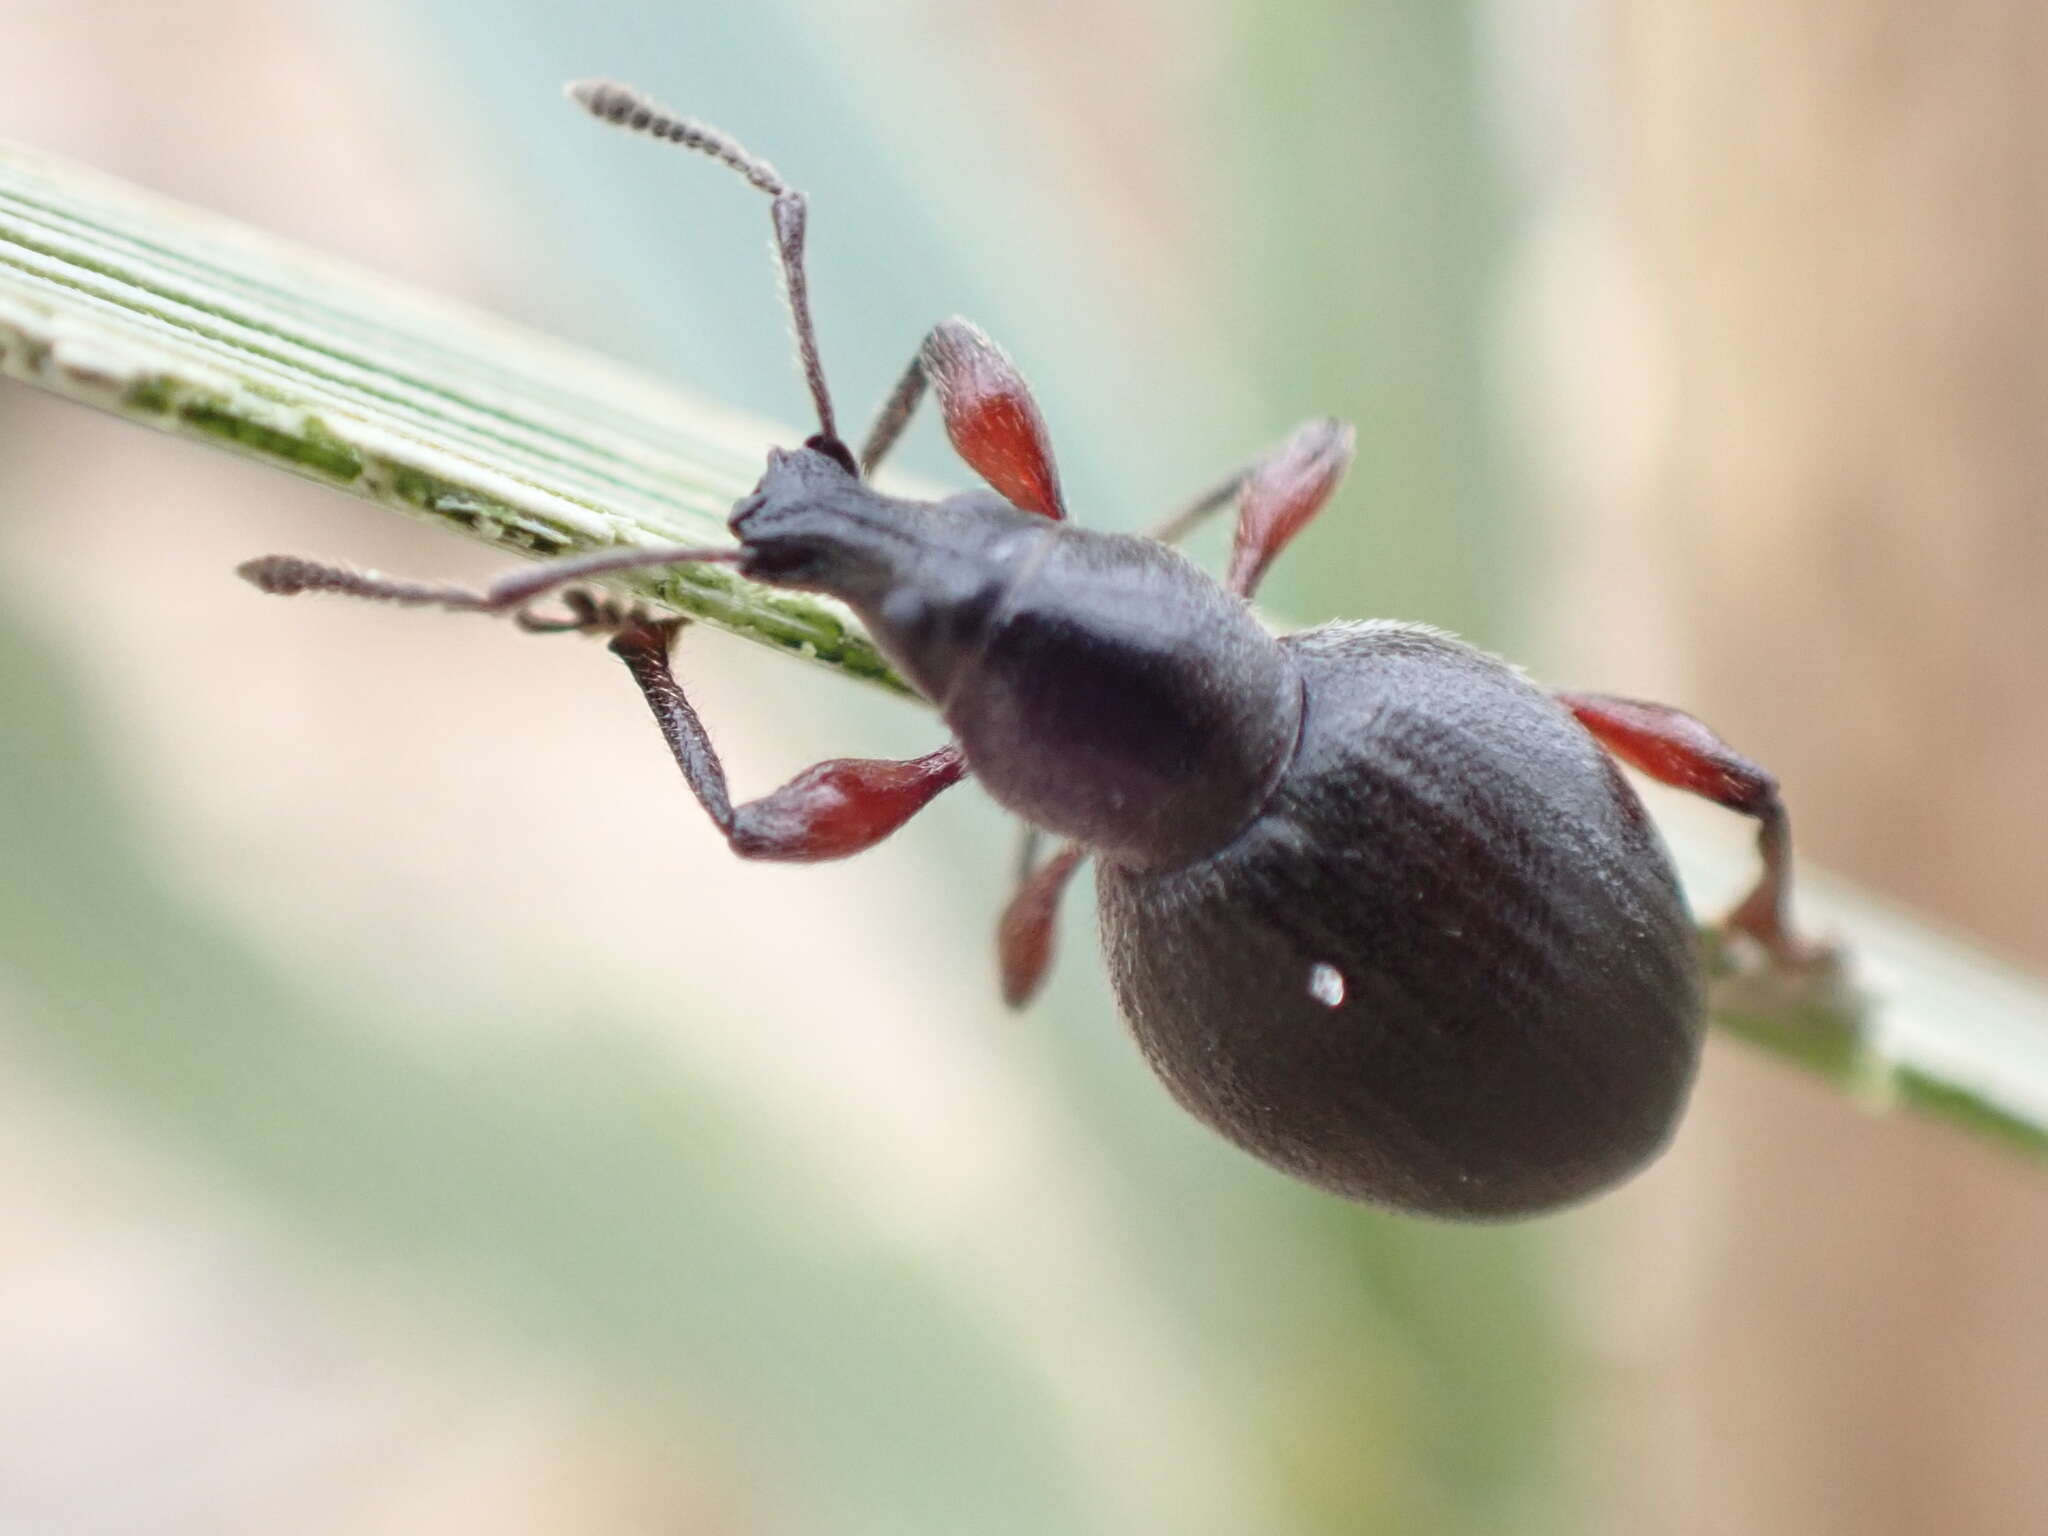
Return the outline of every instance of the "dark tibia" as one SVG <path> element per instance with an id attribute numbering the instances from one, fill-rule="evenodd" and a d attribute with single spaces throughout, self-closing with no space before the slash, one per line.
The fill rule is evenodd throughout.
<path id="1" fill-rule="evenodd" d="M 1147 536 L 1161 543 L 1176 544 L 1189 535 L 1215 513 L 1233 502 L 1240 493 L 1251 471 L 1251 466 L 1235 472 L 1182 506 L 1149 531 Z"/>
<path id="2" fill-rule="evenodd" d="M 1790 925 L 1791 848 L 1788 819 L 1773 775 L 1736 752 L 1698 719 L 1670 706 L 1597 694 L 1558 694 L 1559 699 L 1613 756 L 1660 782 L 1697 795 L 1758 820 L 1762 871 L 1757 884 L 1724 919 L 1725 928 L 1750 935 L 1783 965 L 1806 965 L 1824 957 L 1824 949 L 1798 938 Z"/>
<path id="3" fill-rule="evenodd" d="M 818 763 L 766 797 L 733 806 L 721 762 L 701 721 L 672 672 L 668 655 L 680 622 L 663 622 L 626 628 L 610 642 L 639 685 L 690 789 L 737 854 L 750 859 L 803 862 L 831 860 L 861 852 L 888 837 L 966 773 L 964 761 L 952 745 L 909 761 L 846 759 Z"/>
<path id="4" fill-rule="evenodd" d="M 879 411 L 859 454 L 859 467 L 863 476 L 870 476 L 897 442 L 927 390 L 927 379 L 921 354 L 914 358 Z"/>
<path id="5" fill-rule="evenodd" d="M 1088 853 L 1084 846 L 1067 843 L 1044 864 L 1024 877 L 1002 915 L 998 927 L 998 956 L 1002 993 L 1006 1005 L 1021 1009 L 1036 995 L 1050 969 L 1057 907 L 1065 887 Z"/>

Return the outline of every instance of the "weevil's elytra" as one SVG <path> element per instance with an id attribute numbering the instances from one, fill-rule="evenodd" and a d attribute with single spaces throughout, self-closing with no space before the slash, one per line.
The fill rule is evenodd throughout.
<path id="1" fill-rule="evenodd" d="M 1703 1018 L 1689 921 L 1662 848 L 1596 744 L 1556 702 L 1502 666 L 1447 637 L 1401 625 L 1332 625 L 1286 639 L 1307 672 L 1309 707 L 1301 748 L 1273 803 L 1217 860 L 1157 874 L 1104 864 L 1097 877 L 1110 966 L 1123 1007 L 1153 1065 L 1185 1107 L 1272 1163 L 1339 1192 L 1452 1215 L 1493 1216 L 1540 1208 L 1603 1188 L 1656 1152 L 1668 1135 L 1693 1075 Z M 1343 990 L 1335 1003 L 1296 984 L 1304 955 L 1345 955 Z M 1220 968 L 1201 958 L 1228 944 L 1233 960 Z"/>
<path id="2" fill-rule="evenodd" d="M 741 857 L 815 862 L 870 848 L 968 773 L 1033 829 L 996 946 L 1005 999 L 1025 1003 L 1045 977 L 1061 891 L 1093 857 L 1105 955 L 1119 1001 L 1147 1060 L 1181 1104 L 1249 1153 L 1327 1190 L 1417 1213 L 1483 1219 L 1539 1212 L 1606 1189 L 1656 1156 L 1677 1123 L 1701 1050 L 1702 984 L 1691 924 L 1666 852 L 1614 759 L 1758 819 L 1763 874 L 1725 923 L 1786 964 L 1812 958 L 1788 928 L 1789 832 L 1774 780 L 1679 710 L 1601 695 L 1551 694 L 1453 637 L 1414 625 L 1367 621 L 1274 637 L 1247 606 L 1269 565 L 1332 496 L 1354 450 L 1348 426 L 1315 420 L 1139 538 L 1073 527 L 1044 422 L 1022 377 L 993 341 L 962 320 L 931 330 L 856 454 L 839 438 L 803 279 L 807 201 L 737 141 L 608 82 L 583 82 L 570 95 L 598 118 L 713 156 L 769 196 L 800 360 L 820 428 L 801 448 L 772 450 L 760 485 L 732 510 L 733 548 L 623 549 L 532 567 L 479 592 L 374 577 L 285 556 L 248 562 L 242 574 L 273 593 L 311 590 L 511 615 L 527 630 L 605 633 L 641 689 L 691 790 Z M 532 606 L 548 592 L 628 567 L 729 561 L 754 581 L 834 595 L 851 606 L 905 677 L 936 705 L 954 739 L 917 760 L 829 760 L 761 799 L 733 805 L 718 754 L 669 663 L 680 625 L 573 588 L 556 614 Z M 928 503 L 880 495 L 867 482 L 929 389 L 955 449 L 991 488 Z M 1222 584 L 1168 547 L 1204 518 L 1234 504 L 1239 521 Z M 1038 830 L 1063 840 L 1040 861 Z"/>

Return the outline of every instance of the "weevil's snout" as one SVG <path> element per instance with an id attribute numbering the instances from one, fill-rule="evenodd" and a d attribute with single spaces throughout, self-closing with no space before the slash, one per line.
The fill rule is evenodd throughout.
<path id="1" fill-rule="evenodd" d="M 868 529 L 875 519 L 864 515 L 876 496 L 832 454 L 808 446 L 795 450 L 771 449 L 765 473 L 754 491 L 734 506 L 727 524 L 743 546 L 740 572 L 752 579 L 858 599 L 882 576 Z"/>
<path id="2" fill-rule="evenodd" d="M 745 541 L 757 535 L 772 535 L 776 524 L 787 520 L 790 513 L 830 500 L 850 484 L 859 485 L 854 476 L 834 458 L 808 447 L 796 450 L 770 449 L 766 468 L 754 491 L 734 505 L 727 523 L 733 534 Z"/>

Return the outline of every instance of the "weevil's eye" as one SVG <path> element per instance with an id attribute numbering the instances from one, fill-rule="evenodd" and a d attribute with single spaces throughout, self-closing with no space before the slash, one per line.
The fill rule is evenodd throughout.
<path id="1" fill-rule="evenodd" d="M 853 477 L 859 478 L 859 468 L 851 450 L 835 436 L 816 434 L 805 440 L 805 448 L 827 459 Z"/>

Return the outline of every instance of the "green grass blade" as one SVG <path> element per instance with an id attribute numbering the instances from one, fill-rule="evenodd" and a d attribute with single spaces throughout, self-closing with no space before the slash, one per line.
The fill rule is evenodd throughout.
<path id="1" fill-rule="evenodd" d="M 416 297 L 340 265 L 24 148 L 0 145 L 0 367 L 19 379 L 152 426 L 216 443 L 523 556 L 553 556 L 637 543 L 723 539 L 727 507 L 752 484 L 771 430 L 445 300 Z M 1847 939 L 1861 982 L 1807 980 L 1743 970 L 1714 945 L 1716 1022 L 1882 1108 L 1897 1104 L 1955 1122 L 2033 1156 L 2048 1156 L 2048 989 L 1847 892 L 1813 904 L 1821 925 Z M 896 689 L 903 687 L 845 612 L 828 603 L 756 587 L 717 567 L 692 566 L 619 580 L 636 595 Z M 1696 866 L 1705 855 L 1683 838 L 1682 861 Z"/>
<path id="2" fill-rule="evenodd" d="M 21 380 L 148 425 L 227 447 L 513 553 L 539 558 L 635 544 L 727 542 L 726 512 L 755 482 L 772 430 L 446 300 L 417 297 L 350 268 L 22 147 L 0 144 L 0 368 Z M 697 565 L 620 579 L 617 586 L 664 606 L 896 689 L 902 686 L 846 613 L 831 603 L 758 587 L 719 567 Z"/>

